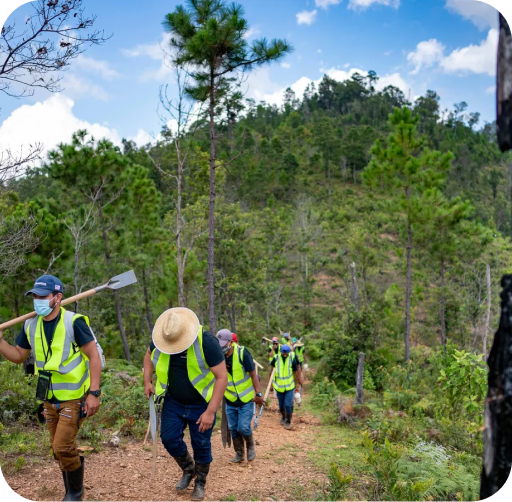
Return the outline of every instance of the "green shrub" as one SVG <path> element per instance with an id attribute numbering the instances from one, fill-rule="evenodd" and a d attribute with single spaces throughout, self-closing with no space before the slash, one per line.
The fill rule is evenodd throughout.
<path id="1" fill-rule="evenodd" d="M 5 361 L 0 363 L 0 421 L 6 424 L 23 420 L 29 418 L 34 420 L 37 408 L 37 402 L 35 398 L 35 393 L 36 379 L 32 376 L 26 376 L 22 365 L 18 365 Z"/>
<path id="2" fill-rule="evenodd" d="M 331 381 L 326 377 L 320 381 L 314 386 L 312 404 L 319 408 L 325 408 L 330 406 L 334 404 L 336 398 L 340 393 L 335 383 Z"/>
<path id="3" fill-rule="evenodd" d="M 326 500 L 333 501 L 337 501 L 342 500 L 346 498 L 348 486 L 349 486 L 353 479 L 352 476 L 344 475 L 340 467 L 333 462 L 332 462 L 329 469 L 328 478 L 328 491 L 327 495 Z"/>

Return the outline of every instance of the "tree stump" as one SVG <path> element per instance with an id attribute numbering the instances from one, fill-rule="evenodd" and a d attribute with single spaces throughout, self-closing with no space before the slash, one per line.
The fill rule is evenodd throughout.
<path id="1" fill-rule="evenodd" d="M 510 474 L 512 462 L 512 324 L 512 275 L 503 276 L 501 284 L 503 288 L 501 295 L 501 311 L 500 322 L 488 360 L 489 371 L 488 382 L 488 393 L 485 405 L 484 455 L 481 482 L 480 498 L 485 499 L 497 493 L 506 482 Z"/>

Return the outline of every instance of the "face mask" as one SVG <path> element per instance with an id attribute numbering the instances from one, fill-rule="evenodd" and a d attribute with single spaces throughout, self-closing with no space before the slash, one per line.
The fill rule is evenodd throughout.
<path id="1" fill-rule="evenodd" d="M 44 317 L 48 315 L 52 312 L 53 308 L 48 304 L 50 304 L 50 300 L 44 299 L 42 300 L 35 300 L 33 301 L 34 305 L 34 308 L 37 314 Z"/>
<path id="2" fill-rule="evenodd" d="M 229 352 L 231 348 L 231 346 L 227 345 L 223 347 L 222 346 L 222 351 L 224 355 L 227 355 L 228 351 Z"/>

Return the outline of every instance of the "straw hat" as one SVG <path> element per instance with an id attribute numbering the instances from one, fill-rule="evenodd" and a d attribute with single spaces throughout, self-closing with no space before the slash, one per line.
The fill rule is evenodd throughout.
<path id="1" fill-rule="evenodd" d="M 199 319 L 194 312 L 186 308 L 178 307 L 169 309 L 160 315 L 154 326 L 152 337 L 154 344 L 159 351 L 166 354 L 177 354 L 186 350 L 194 343 L 198 336 L 200 325 Z"/>
<path id="2" fill-rule="evenodd" d="M 298 341 L 294 343 L 294 347 L 301 347 L 305 345 L 300 341 Z"/>

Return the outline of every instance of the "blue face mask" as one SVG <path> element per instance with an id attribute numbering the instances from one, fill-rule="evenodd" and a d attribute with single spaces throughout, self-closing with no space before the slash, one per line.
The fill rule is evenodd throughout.
<path id="1" fill-rule="evenodd" d="M 50 304 L 50 300 L 45 299 L 41 299 L 41 300 L 34 299 L 33 304 L 34 302 L 34 309 L 39 316 L 43 316 L 44 317 L 48 315 L 52 312 L 53 308 L 48 304 Z"/>

